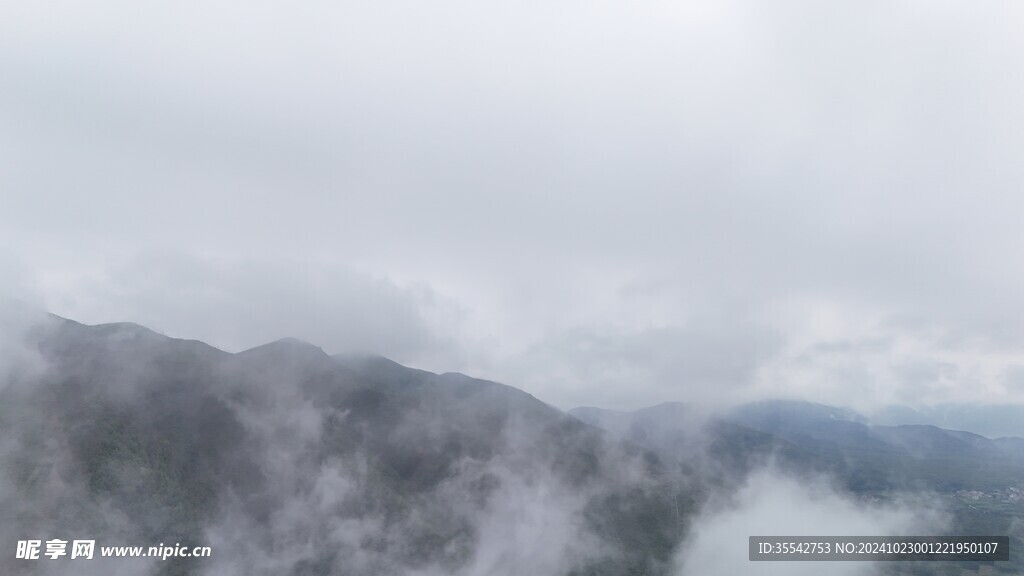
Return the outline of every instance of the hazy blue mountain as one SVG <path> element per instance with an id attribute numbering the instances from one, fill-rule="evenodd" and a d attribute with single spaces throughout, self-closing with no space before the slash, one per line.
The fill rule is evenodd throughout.
<path id="1" fill-rule="evenodd" d="M 871 421 L 879 425 L 907 425 L 911 424 L 930 425 L 946 429 L 969 431 L 989 438 L 1010 437 L 1024 437 L 1024 406 L 1016 405 L 952 404 L 945 404 L 915 409 L 907 406 L 895 405 L 887 406 L 872 414 Z"/>
<path id="2" fill-rule="evenodd" d="M 1011 547 L 1024 545 L 1019 527 L 1024 520 L 1024 438 L 990 439 L 977 434 L 925 425 L 881 426 L 868 424 L 868 419 L 848 409 L 798 401 L 771 400 L 741 405 L 711 418 L 681 404 L 664 404 L 631 412 L 583 408 L 569 410 L 575 417 L 658 452 L 666 459 L 699 464 L 704 474 L 725 486 L 770 459 L 773 465 L 798 476 L 823 472 L 852 493 L 873 502 L 887 501 L 895 494 L 923 494 L 945 507 L 952 516 L 951 531 L 964 534 L 1015 534 Z M 894 574 L 948 574 L 975 573 L 977 566 L 910 564 L 887 567 Z M 1018 557 L 1000 573 L 1021 573 L 1024 559 Z"/>
<path id="3" fill-rule="evenodd" d="M 972 433 L 923 425 L 885 426 L 870 425 L 865 417 L 847 409 L 800 401 L 772 400 L 741 405 L 715 417 L 707 418 L 681 404 L 664 404 L 631 412 L 607 411 L 594 408 L 574 408 L 570 414 L 619 437 L 648 447 L 667 457 L 688 461 L 712 460 L 704 466 L 719 467 L 733 474 L 743 470 L 743 466 L 771 455 L 777 464 L 799 471 L 817 470 L 834 475 L 853 491 L 864 492 L 900 489 L 927 490 L 996 490 L 1024 482 L 1024 441 L 1009 438 L 994 440 Z"/>

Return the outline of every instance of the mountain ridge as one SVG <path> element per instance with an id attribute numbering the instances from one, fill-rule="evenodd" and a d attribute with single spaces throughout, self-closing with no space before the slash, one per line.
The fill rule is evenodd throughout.
<path id="1" fill-rule="evenodd" d="M 399 574 L 425 570 L 477 574 L 490 546 L 505 546 L 491 517 L 507 507 L 547 499 L 550 504 L 519 511 L 556 530 L 545 538 L 561 552 L 543 557 L 516 556 L 530 573 L 603 574 L 664 574 L 687 528 L 686 519 L 696 512 L 698 494 L 682 488 L 653 454 L 616 440 L 514 387 L 455 373 L 439 374 L 408 368 L 381 357 L 329 356 L 314 344 L 285 338 L 232 355 L 200 342 L 170 338 L 128 322 L 89 326 L 61 318 L 39 331 L 32 343 L 47 368 L 22 382 L 11 382 L 0 410 L 0 461 L 16 463 L 0 471 L 0 507 L 8 519 L 0 523 L 0 538 L 9 526 L 41 533 L 90 530 L 108 540 L 194 541 L 199 534 L 208 543 L 230 538 L 235 544 L 210 561 L 192 559 L 159 565 L 158 574 L 215 574 L 259 556 L 261 541 L 295 562 L 269 561 L 261 573 L 300 576 L 333 574 Z M 34 511 L 45 501 L 76 512 L 47 518 Z M 577 527 L 588 548 L 554 527 L 567 522 Z M 0 558 L 0 572 L 20 575 L 26 567 Z M 668 500 L 686 515 L 663 515 Z M 320 533 L 313 547 L 290 547 Z"/>

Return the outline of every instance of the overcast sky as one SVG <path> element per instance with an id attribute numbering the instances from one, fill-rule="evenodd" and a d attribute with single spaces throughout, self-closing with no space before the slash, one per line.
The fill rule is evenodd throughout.
<path id="1" fill-rule="evenodd" d="M 635 408 L 670 400 L 715 402 L 781 395 L 864 408 L 889 403 L 1024 402 L 1024 4 L 1011 1 L 590 1 L 156 2 L 7 2 L 0 10 L 0 290 L 82 322 L 136 321 L 171 336 L 200 339 L 233 352 L 288 335 L 308 340 L 330 352 L 371 351 L 435 371 L 461 371 L 515 385 L 559 407 Z"/>

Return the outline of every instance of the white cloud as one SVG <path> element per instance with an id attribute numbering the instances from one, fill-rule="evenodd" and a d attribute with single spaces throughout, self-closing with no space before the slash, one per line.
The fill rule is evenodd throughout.
<path id="1" fill-rule="evenodd" d="M 693 523 L 694 532 L 678 554 L 678 574 L 700 574 L 815 575 L 826 571 L 830 574 L 855 576 L 875 574 L 873 562 L 752 562 L 748 560 L 748 537 L 753 536 L 871 536 L 936 535 L 945 521 L 942 511 L 926 502 L 888 502 L 881 504 L 861 502 L 833 489 L 826 478 L 797 479 L 767 468 L 751 475 L 746 484 L 729 502 L 721 506 L 712 505 Z"/>

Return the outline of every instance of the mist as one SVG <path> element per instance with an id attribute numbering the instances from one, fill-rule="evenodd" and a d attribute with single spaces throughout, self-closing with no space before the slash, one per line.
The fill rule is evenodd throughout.
<path id="1" fill-rule="evenodd" d="M 865 576 L 879 574 L 878 562 L 749 562 L 746 555 L 748 536 L 889 536 L 935 534 L 947 528 L 949 520 L 942 503 L 922 494 L 898 496 L 885 503 L 862 499 L 836 487 L 834 479 L 824 476 L 796 477 L 770 466 L 753 472 L 739 491 L 708 505 L 694 522 L 694 530 L 677 557 L 677 574 L 708 574 L 813 575 L 825 572 L 845 576 Z"/>

